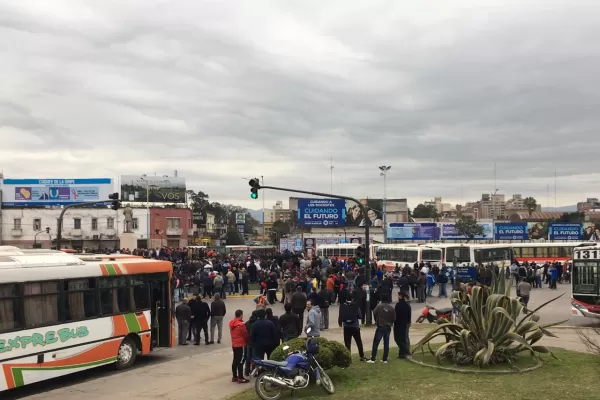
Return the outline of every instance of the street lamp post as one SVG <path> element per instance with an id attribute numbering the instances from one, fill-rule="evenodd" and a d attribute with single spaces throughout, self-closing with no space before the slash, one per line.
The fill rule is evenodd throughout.
<path id="1" fill-rule="evenodd" d="M 383 176 L 384 184 L 383 207 L 383 225 L 384 243 L 387 243 L 387 214 L 386 210 L 387 206 L 387 173 L 391 168 L 391 166 L 378 166 L 381 171 L 380 176 Z"/>
<path id="2" fill-rule="evenodd" d="M 146 186 L 146 200 L 147 222 L 147 249 L 150 249 L 151 240 L 150 237 L 150 219 L 149 198 L 149 186 L 150 188 L 149 182 L 146 178 L 145 180 L 146 175 L 145 174 L 139 179 L 144 182 Z"/>
<path id="3" fill-rule="evenodd" d="M 492 216 L 492 234 L 495 234 L 495 197 L 499 189 L 496 188 L 492 196 Z M 493 241 L 495 239 L 494 237 Z"/>
<path id="4" fill-rule="evenodd" d="M 265 239 L 265 191 L 263 191 L 262 202 L 262 234 L 263 244 L 265 244 L 267 243 Z M 264 186 L 264 176 L 261 175 L 261 186 Z"/>

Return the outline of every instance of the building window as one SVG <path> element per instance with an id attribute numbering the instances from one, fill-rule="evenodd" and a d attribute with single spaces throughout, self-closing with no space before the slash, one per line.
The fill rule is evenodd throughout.
<path id="1" fill-rule="evenodd" d="M 114 218 L 107 218 L 107 228 L 110 229 L 114 229 Z"/>
<path id="2" fill-rule="evenodd" d="M 81 229 L 81 220 L 80 218 L 76 218 L 73 220 L 74 224 L 74 229 Z"/>
<path id="3" fill-rule="evenodd" d="M 19 218 L 15 218 L 13 221 L 13 229 L 21 229 L 21 219 Z"/>
<path id="4" fill-rule="evenodd" d="M 40 231 L 41 229 L 41 219 L 34 219 L 33 222 L 33 227 L 34 231 Z"/>
<path id="5" fill-rule="evenodd" d="M 174 228 L 180 228 L 180 218 L 167 218 L 167 228 L 173 229 Z"/>
<path id="6" fill-rule="evenodd" d="M 98 230 L 98 219 L 96 218 L 92 218 L 91 223 L 91 230 Z"/>
<path id="7" fill-rule="evenodd" d="M 132 218 L 132 224 L 131 229 L 133 230 L 137 230 L 139 227 L 138 218 Z"/>

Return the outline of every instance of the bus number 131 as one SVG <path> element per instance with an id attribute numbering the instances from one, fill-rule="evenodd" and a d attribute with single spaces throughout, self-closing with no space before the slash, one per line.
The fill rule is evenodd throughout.
<path id="1" fill-rule="evenodd" d="M 577 250 L 575 251 L 574 252 L 574 259 L 597 259 L 598 257 L 599 251 L 597 250 Z"/>

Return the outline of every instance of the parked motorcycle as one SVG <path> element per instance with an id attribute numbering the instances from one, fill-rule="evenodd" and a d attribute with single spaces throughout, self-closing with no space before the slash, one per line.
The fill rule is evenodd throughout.
<path id="1" fill-rule="evenodd" d="M 437 322 L 442 319 L 450 320 L 452 315 L 452 308 L 435 309 L 433 306 L 427 304 L 422 310 L 421 314 L 416 321 L 416 323 L 422 323 L 426 318 L 429 323 Z"/>
<path id="2" fill-rule="evenodd" d="M 296 351 L 289 353 L 285 361 L 280 362 L 269 360 L 253 360 L 256 367 L 252 375 L 256 376 L 255 385 L 255 391 L 259 398 L 263 400 L 278 400 L 281 396 L 283 389 L 299 390 L 307 387 L 310 383 L 311 377 L 329 394 L 333 394 L 335 390 L 332 380 L 318 363 L 315 357 L 319 350 L 318 340 L 314 338 L 308 338 L 306 344 L 306 350 L 302 351 Z M 288 350 L 290 346 L 284 346 L 283 349 Z"/>

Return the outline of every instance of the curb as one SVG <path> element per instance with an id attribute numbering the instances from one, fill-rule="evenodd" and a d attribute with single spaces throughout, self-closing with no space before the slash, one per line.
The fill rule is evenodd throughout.
<path id="1" fill-rule="evenodd" d="M 496 371 L 480 369 L 481 370 L 470 370 L 458 368 L 447 367 L 425 363 L 421 361 L 415 360 L 412 358 L 408 358 L 407 361 L 417 365 L 434 369 L 441 371 L 447 372 L 464 374 L 483 375 L 506 375 L 519 374 L 531 372 L 536 370 L 543 366 L 543 361 L 539 359 L 536 365 L 526 368 L 522 369 L 504 370 L 496 370 Z"/>

